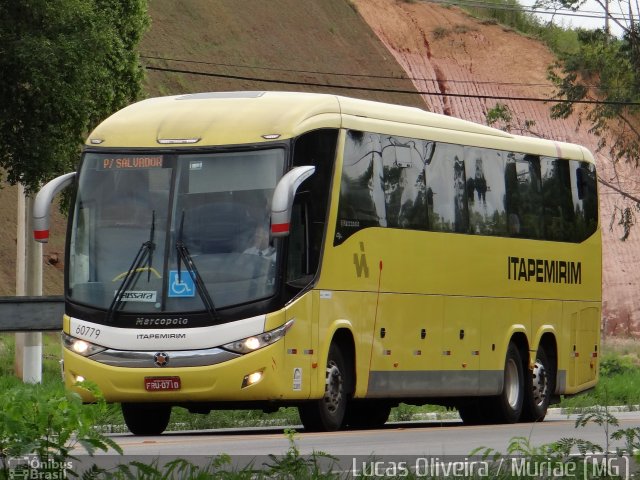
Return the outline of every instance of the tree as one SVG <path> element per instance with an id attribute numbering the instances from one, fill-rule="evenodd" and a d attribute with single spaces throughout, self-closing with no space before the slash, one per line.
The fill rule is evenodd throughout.
<path id="1" fill-rule="evenodd" d="M 148 23 L 146 0 L 17 0 L 0 3 L 0 135 L 0 166 L 5 170 L 7 179 L 11 184 L 22 183 L 31 193 L 44 181 L 74 168 L 83 139 L 99 121 L 139 97 L 142 89 L 143 71 L 139 63 L 137 46 Z"/>
<path id="2" fill-rule="evenodd" d="M 488 109 L 485 115 L 485 118 L 487 125 L 510 133 L 517 133 L 521 135 L 529 135 L 538 137 L 542 136 L 534 131 L 535 121 L 528 119 L 522 119 L 521 115 L 514 115 L 509 106 L 501 102 L 497 102 L 494 107 Z"/>
<path id="3" fill-rule="evenodd" d="M 575 109 L 576 104 L 586 99 L 599 100 L 579 113 L 591 123 L 591 131 L 599 137 L 599 148 L 608 148 L 613 161 L 626 160 L 637 166 L 640 162 L 640 78 L 639 74 L 640 60 L 637 50 L 628 38 L 619 39 L 610 37 L 602 30 L 584 31 L 579 32 L 580 50 L 574 54 L 567 54 L 549 73 L 549 77 L 557 87 L 557 95 L 569 101 L 552 106 L 552 117 L 557 118 L 567 118 Z M 608 136 L 614 139 L 609 145 L 606 140 Z"/>
<path id="4" fill-rule="evenodd" d="M 611 13 L 607 1 L 595 0 L 602 6 L 607 22 L 607 27 L 600 30 L 578 30 L 579 45 L 577 51 L 562 54 L 559 61 L 549 69 L 549 77 L 556 87 L 554 97 L 568 100 L 554 105 L 551 112 L 553 118 L 566 118 L 576 110 L 580 116 L 580 121 L 587 120 L 590 124 L 592 132 L 599 137 L 599 149 L 607 148 L 614 161 L 625 160 L 637 167 L 640 163 L 640 24 L 637 19 L 637 12 L 632 9 L 629 1 L 629 11 L 624 18 Z M 585 0 L 550 0 L 541 3 L 547 7 L 562 7 L 577 10 Z M 610 22 L 616 23 L 622 33 L 621 37 L 611 36 L 608 26 Z M 577 109 L 586 100 L 595 102 Z M 609 144 L 607 138 L 613 139 Z"/>
<path id="5" fill-rule="evenodd" d="M 619 0 L 617 8 L 612 9 L 610 0 L 595 0 L 602 8 L 606 24 L 602 30 L 578 30 L 578 49 L 560 54 L 560 60 L 549 68 L 549 79 L 557 86 L 553 97 L 566 99 L 566 102 L 557 103 L 551 109 L 551 118 L 566 118 L 574 112 L 578 113 L 579 123 L 586 119 L 590 124 L 590 131 L 599 138 L 598 147 L 600 151 L 607 149 L 612 162 L 626 161 L 635 167 L 640 166 L 640 23 L 638 19 L 638 3 Z M 627 240 L 631 228 L 636 222 L 635 214 L 640 210 L 640 199 L 599 178 L 599 182 L 606 185 L 636 204 L 616 207 L 611 219 L 610 229 L 616 222 L 623 232 L 620 240 Z M 539 0 L 535 6 L 547 9 L 567 8 L 577 11 L 586 0 Z M 621 33 L 619 37 L 610 34 L 611 23 Z"/>

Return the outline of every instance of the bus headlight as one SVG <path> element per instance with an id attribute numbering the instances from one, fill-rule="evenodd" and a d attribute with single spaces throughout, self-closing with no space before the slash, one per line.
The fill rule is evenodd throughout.
<path id="1" fill-rule="evenodd" d="M 91 343 L 84 340 L 73 337 L 65 333 L 62 333 L 62 340 L 63 346 L 73 352 L 86 357 L 93 355 L 102 351 L 106 350 L 106 347 L 99 346 Z"/>
<path id="2" fill-rule="evenodd" d="M 223 345 L 222 348 L 238 353 L 245 354 L 259 349 L 272 344 L 278 341 L 284 336 L 294 323 L 294 319 L 291 319 L 283 325 L 273 330 L 262 333 L 261 334 L 245 338 Z"/>

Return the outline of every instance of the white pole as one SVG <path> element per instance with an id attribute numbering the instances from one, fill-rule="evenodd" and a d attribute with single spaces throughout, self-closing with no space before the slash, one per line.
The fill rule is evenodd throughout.
<path id="1" fill-rule="evenodd" d="M 17 195 L 17 211 L 16 252 L 16 279 L 15 288 L 16 296 L 22 296 L 26 295 L 25 284 L 26 249 L 25 244 L 26 231 L 25 218 L 25 199 L 24 188 L 22 184 L 18 184 Z M 23 353 L 25 340 L 22 332 L 15 333 L 15 353 L 14 370 L 17 377 L 22 378 L 23 374 Z"/>
<path id="2" fill-rule="evenodd" d="M 32 236 L 33 228 L 31 214 L 33 203 L 33 198 L 25 196 L 24 189 L 20 184 L 19 191 L 19 205 L 21 198 L 23 207 L 19 207 L 19 228 L 23 230 L 18 232 L 18 242 L 16 290 L 17 295 L 42 296 L 42 245 L 34 240 Z M 40 383 L 42 379 L 42 332 L 29 332 L 16 333 L 16 357 L 21 350 L 21 370 L 23 382 L 28 383 Z M 19 369 L 17 357 L 16 359 L 16 374 Z M 18 278 L 19 274 L 23 278 L 20 282 Z"/>

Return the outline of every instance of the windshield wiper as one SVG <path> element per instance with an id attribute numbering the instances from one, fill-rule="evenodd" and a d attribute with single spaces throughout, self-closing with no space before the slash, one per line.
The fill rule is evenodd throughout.
<path id="1" fill-rule="evenodd" d="M 182 213 L 178 236 L 176 243 L 176 248 L 178 259 L 177 273 L 179 282 L 181 283 L 181 264 L 184 263 L 187 271 L 194 281 L 198 293 L 208 313 L 214 321 L 218 320 L 219 316 L 215 308 L 214 303 L 194 262 L 192 257 L 183 241 L 183 230 L 185 213 L 183 209 Z"/>
<path id="2" fill-rule="evenodd" d="M 118 288 L 114 297 L 106 313 L 106 323 L 110 323 L 116 311 L 120 309 L 123 303 L 122 299 L 126 291 L 131 287 L 136 274 L 142 271 L 146 268 L 148 273 L 148 281 L 150 281 L 150 276 L 152 268 L 153 254 L 155 247 L 154 239 L 155 231 L 155 209 L 152 213 L 152 218 L 149 239 L 142 243 L 130 267 L 126 272 L 124 277 Z"/>

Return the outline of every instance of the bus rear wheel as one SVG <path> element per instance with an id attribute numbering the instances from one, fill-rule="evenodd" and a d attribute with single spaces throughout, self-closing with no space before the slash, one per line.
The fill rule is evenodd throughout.
<path id="1" fill-rule="evenodd" d="M 528 372 L 524 406 L 521 420 L 534 422 L 544 420 L 550 402 L 552 391 L 554 387 L 554 370 L 543 348 L 539 348 L 536 354 L 536 359 L 532 370 Z"/>
<path id="2" fill-rule="evenodd" d="M 162 404 L 124 403 L 122 403 L 121 407 L 124 419 L 127 426 L 131 433 L 135 435 L 142 435 L 146 436 L 162 434 L 168 425 L 171 412 L 171 406 Z"/>
<path id="3" fill-rule="evenodd" d="M 520 418 L 522 413 L 525 394 L 524 381 L 524 372 L 521 355 L 518 348 L 514 343 L 510 343 L 508 347 L 505 362 L 504 373 L 503 392 L 494 400 L 494 417 L 497 423 L 516 423 Z"/>
<path id="4" fill-rule="evenodd" d="M 322 399 L 300 405 L 298 409 L 302 424 L 307 431 L 336 431 L 342 427 L 347 405 L 351 382 L 344 357 L 338 346 L 334 343 L 330 347 L 327 361 L 325 379 L 325 392 Z"/>

